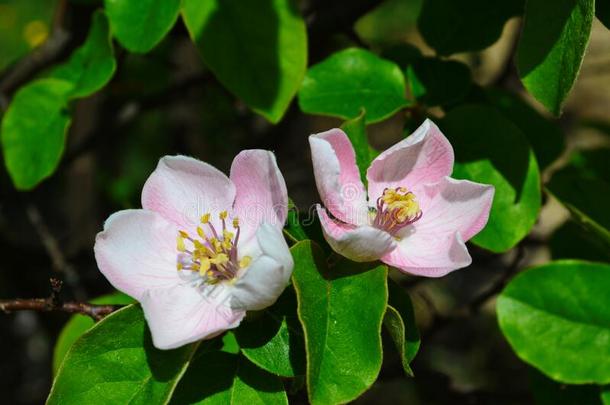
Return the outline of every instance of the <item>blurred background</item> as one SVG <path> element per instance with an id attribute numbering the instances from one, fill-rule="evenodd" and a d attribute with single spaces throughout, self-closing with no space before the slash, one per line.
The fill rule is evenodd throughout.
<path id="1" fill-rule="evenodd" d="M 104 90 L 75 104 L 65 154 L 56 173 L 31 192 L 17 192 L 1 164 L 0 174 L 0 298 L 48 297 L 50 276 L 64 280 L 63 298 L 86 301 L 112 290 L 96 267 L 92 249 L 95 236 L 110 213 L 124 208 L 139 208 L 140 189 L 162 155 L 183 153 L 205 161 L 226 172 L 236 152 L 252 147 L 274 150 L 292 198 L 302 212 L 318 201 L 310 160 L 307 135 L 339 126 L 342 121 L 302 114 L 294 101 L 282 121 L 274 126 L 255 114 L 226 90 L 204 66 L 180 19 L 164 41 L 147 55 L 132 54 L 116 47 L 117 73 Z M 417 379 L 405 379 L 398 357 L 389 351 L 378 382 L 357 403 L 462 404 L 532 404 L 538 391 L 561 393 L 561 389 L 518 360 L 500 333 L 495 318 L 494 297 L 517 269 L 563 257 L 609 260 L 608 253 L 594 247 L 571 221 L 566 210 L 551 198 L 545 198 L 543 209 L 534 231 L 511 252 L 496 256 L 471 246 L 475 264 L 441 279 L 416 279 L 393 272 L 393 277 L 410 291 L 422 337 L 422 347 L 412 367 Z M 86 37 L 92 12 L 100 5 L 95 0 L 0 0 L 0 112 L 5 110 L 16 89 L 56 62 L 65 59 Z M 343 1 L 310 0 L 298 3 L 308 27 L 310 65 L 347 46 L 356 45 L 380 52 L 399 43 L 417 47 L 424 55 L 434 55 L 418 31 L 417 23 L 423 0 Z M 24 312 L 0 315 L 0 402 L 8 404 L 38 404 L 44 401 L 51 385 L 53 347 L 68 314 Z M 563 166 L 574 151 L 610 147 L 610 37 L 606 28 L 595 19 L 584 65 L 558 124 L 567 145 L 558 158 L 544 168 L 543 179 Z M 473 82 L 465 97 L 475 97 L 480 86 L 500 88 L 518 95 L 542 115 L 546 114 L 522 89 L 513 61 L 522 18 L 514 16 L 505 23 L 499 39 L 483 51 L 451 56 L 469 67 Z M 421 111 L 401 111 L 387 121 L 368 127 L 372 145 L 383 149 L 401 139 L 422 121 Z M 441 117 L 444 110 L 436 108 L 426 112 Z"/>

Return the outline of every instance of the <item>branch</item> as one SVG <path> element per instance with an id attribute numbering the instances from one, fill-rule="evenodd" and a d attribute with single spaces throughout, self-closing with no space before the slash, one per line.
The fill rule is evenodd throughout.
<path id="1" fill-rule="evenodd" d="M 79 314 L 91 317 L 94 321 L 98 321 L 102 319 L 106 316 L 122 307 L 119 305 L 98 305 L 80 302 L 62 302 L 59 296 L 62 285 L 62 281 L 52 278 L 50 279 L 52 292 L 48 298 L 21 299 L 5 300 L 0 300 L 0 311 L 7 313 L 24 310 L 32 310 L 42 312 L 63 312 L 73 314 Z"/>

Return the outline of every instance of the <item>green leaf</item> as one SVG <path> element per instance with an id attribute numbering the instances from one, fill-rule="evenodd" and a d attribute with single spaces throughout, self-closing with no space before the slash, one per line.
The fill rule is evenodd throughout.
<path id="1" fill-rule="evenodd" d="M 572 405 L 576 404 L 585 405 L 602 405 L 600 397 L 599 387 L 592 385 L 569 385 L 561 384 L 552 380 L 540 373 L 532 369 L 530 372 L 530 383 L 535 401 L 536 405 Z"/>
<path id="2" fill-rule="evenodd" d="M 206 64 L 222 84 L 254 110 L 274 124 L 281 119 L 298 89 L 305 73 L 307 62 L 307 41 L 305 25 L 293 1 L 285 0 L 184 0 L 182 8 L 183 18 L 192 39 L 196 44 Z"/>
<path id="3" fill-rule="evenodd" d="M 423 0 L 384 0 L 371 11 L 355 22 L 354 29 L 360 38 L 366 42 L 375 45 L 403 42 L 412 33 L 416 31 L 417 19 L 422 6 Z"/>
<path id="4" fill-rule="evenodd" d="M 54 172 L 59 162 L 64 149 L 65 137 L 71 118 L 67 110 L 68 97 L 73 88 L 73 84 L 64 80 L 48 78 L 36 80 L 21 88 L 15 95 L 3 118 L 1 129 L 2 143 L 5 163 L 10 176 L 16 188 L 22 190 L 27 190 L 31 189 Z"/>
<path id="5" fill-rule="evenodd" d="M 610 405 L 610 387 L 608 386 L 604 386 L 606 387 L 601 387 L 601 401 L 603 405 Z"/>
<path id="6" fill-rule="evenodd" d="M 585 172 L 573 166 L 569 166 L 555 173 L 547 187 L 550 192 L 565 206 L 569 209 L 574 219 L 588 231 L 596 234 L 600 241 L 606 242 L 606 249 L 610 244 L 610 212 L 608 208 L 610 204 L 610 183 L 593 176 L 587 176 Z"/>
<path id="7" fill-rule="evenodd" d="M 147 53 L 163 39 L 176 22 L 180 9 L 180 0 L 104 0 L 105 10 L 109 19 L 113 34 L 122 46 L 133 53 Z"/>
<path id="8" fill-rule="evenodd" d="M 53 373 L 55 376 L 65 356 L 70 348 L 78 338 L 95 324 L 90 317 L 82 315 L 73 315 L 63 328 L 59 335 L 58 339 L 55 345 L 53 356 Z M 91 303 L 96 304 L 109 304 L 118 305 L 135 303 L 132 298 L 120 292 L 116 292 L 111 294 L 105 295 L 92 300 Z"/>
<path id="9" fill-rule="evenodd" d="M 450 111 L 440 123 L 441 128 L 452 144 L 455 151 L 456 162 L 453 177 L 482 183 L 491 184 L 495 187 L 495 195 L 488 222 L 485 228 L 472 239 L 473 243 L 495 252 L 504 252 L 513 247 L 528 234 L 536 221 L 541 204 L 540 175 L 534 154 L 521 130 L 493 107 L 472 104 L 461 106 Z"/>
<path id="10" fill-rule="evenodd" d="M 100 12 L 96 12 L 93 17 L 92 24 L 86 42 L 72 54 L 68 62 L 54 69 L 50 76 L 72 82 L 75 85 L 70 94 L 70 98 L 76 98 L 85 97 L 99 90 L 110 80 L 114 73 L 116 68 L 116 63 L 113 54 L 113 49 L 109 30 L 108 21 L 105 15 Z"/>
<path id="11" fill-rule="evenodd" d="M 497 2 L 486 0 L 425 0 L 418 21 L 418 27 L 425 41 L 441 55 L 448 55 L 460 52 L 475 51 L 487 48 L 499 39 L 506 21 L 511 17 L 521 14 L 525 0 L 506 0 Z"/>
<path id="12" fill-rule="evenodd" d="M 550 377 L 560 382 L 578 384 L 590 383 L 605 384 L 610 382 L 610 313 L 608 309 L 610 305 L 610 265 L 576 261 L 558 261 L 534 268 L 515 277 L 500 295 L 497 302 L 497 310 L 500 328 L 514 350 L 521 359 L 537 368 Z"/>
<path id="13" fill-rule="evenodd" d="M 405 73 L 411 90 L 411 94 L 416 97 L 419 101 L 429 106 L 445 105 L 460 101 L 468 95 L 472 83 L 471 74 L 469 68 L 462 63 L 455 61 L 446 61 L 435 58 L 421 58 L 413 61 L 407 69 Z"/>
<path id="14" fill-rule="evenodd" d="M 284 228 L 284 232 L 292 242 L 296 243 L 296 242 L 308 239 L 308 237 L 303 227 L 300 222 L 299 216 L 299 212 L 298 208 L 289 197 L 288 206 L 288 211 L 287 220 Z"/>
<path id="15" fill-rule="evenodd" d="M 558 116 L 561 112 L 562 106 L 577 77 L 589 39 L 594 12 L 594 0 L 560 0 L 554 1 L 551 8 L 546 0 L 528 0 L 525 13 L 524 23 L 517 51 L 517 66 L 521 80 L 528 91 L 551 112 Z"/>
<path id="16" fill-rule="evenodd" d="M 221 350 L 210 350 L 204 342 L 194 358 L 192 363 L 181 380 L 171 401 L 172 405 L 193 404 L 217 405 L 234 404 L 287 405 L 288 403 L 282 382 L 279 378 L 260 369 L 251 363 L 243 356 L 229 352 L 225 349 Z"/>
<path id="17" fill-rule="evenodd" d="M 255 364 L 268 372 L 285 377 L 292 377 L 305 374 L 305 351 L 303 333 L 296 312 L 296 297 L 293 287 L 288 287 L 272 307 L 266 310 L 253 320 L 246 319 L 235 332 L 242 354 Z"/>
<path id="18" fill-rule="evenodd" d="M 485 94 L 490 102 L 497 108 L 519 128 L 528 139 L 536 156 L 540 168 L 543 169 L 547 167 L 559 157 L 565 148 L 565 142 L 563 133 L 557 125 L 543 117 L 539 113 L 524 102 L 517 95 L 498 89 L 488 89 Z"/>
<path id="19" fill-rule="evenodd" d="M 408 376 L 413 376 L 413 372 L 410 366 L 410 362 L 414 359 L 419 349 L 420 343 L 419 333 L 415 322 L 415 318 L 411 301 L 409 295 L 398 285 L 393 281 L 388 278 L 389 300 L 383 322 L 385 327 L 396 346 L 400 356 L 402 365 L 405 372 Z"/>
<path id="20" fill-rule="evenodd" d="M 358 117 L 344 122 L 341 128 L 347 135 L 350 140 L 355 151 L 356 162 L 360 172 L 360 176 L 362 181 L 366 187 L 367 182 L 366 173 L 369 166 L 377 154 L 377 152 L 370 146 L 366 129 L 365 120 L 366 113 L 363 109 Z"/>
<path id="21" fill-rule="evenodd" d="M 344 260 L 334 267 L 328 268 L 323 253 L 319 247 L 310 241 L 303 241 L 290 248 L 296 264 L 293 273 L 293 284 L 297 293 L 299 318 L 304 329 L 307 354 L 307 383 L 309 399 L 312 404 L 332 404 L 348 402 L 356 398 L 373 384 L 381 368 L 382 354 L 380 331 L 387 302 L 387 267 L 370 264 L 358 264 Z"/>
<path id="22" fill-rule="evenodd" d="M 345 119 L 357 118 L 363 107 L 366 111 L 366 122 L 371 123 L 383 120 L 402 108 L 409 106 L 405 96 L 406 89 L 404 77 L 398 66 L 392 62 L 385 60 L 366 50 L 355 48 L 350 48 L 333 54 L 323 61 L 311 67 L 307 72 L 298 96 L 300 109 L 307 113 L 334 116 Z"/>
<path id="23" fill-rule="evenodd" d="M 136 305 L 131 305 L 110 315 L 98 323 L 81 337 L 70 349 L 58 372 L 49 396 L 47 404 L 98 404 L 121 403 L 166 403 L 171 396 L 179 380 L 185 371 L 198 344 L 191 344 L 175 350 L 159 350 L 154 348 L 141 308 Z"/>

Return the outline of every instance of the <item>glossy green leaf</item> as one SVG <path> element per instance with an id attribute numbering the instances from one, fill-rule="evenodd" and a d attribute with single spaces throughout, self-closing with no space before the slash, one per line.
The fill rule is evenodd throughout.
<path id="1" fill-rule="evenodd" d="M 556 0 L 550 8 L 546 0 L 528 0 L 525 12 L 524 23 L 517 51 L 517 66 L 521 80 L 528 91 L 551 112 L 558 116 L 561 112 L 562 106 L 577 77 L 589 39 L 594 12 L 594 0 Z"/>
<path id="2" fill-rule="evenodd" d="M 535 401 L 536 405 L 603 405 L 600 396 L 600 388 L 594 385 L 570 385 L 562 384 L 552 380 L 540 373 L 534 370 L 530 370 L 530 383 Z"/>
<path id="3" fill-rule="evenodd" d="M 261 313 L 253 320 L 248 319 L 244 320 L 238 329 L 234 332 L 241 349 L 242 354 L 255 364 L 268 372 L 285 377 L 292 377 L 305 374 L 305 352 L 303 332 L 296 313 L 296 297 L 293 287 L 288 287 L 272 307 Z"/>
<path id="4" fill-rule="evenodd" d="M 64 149 L 65 137 L 71 118 L 67 110 L 68 97 L 73 88 L 73 84 L 64 80 L 48 78 L 36 80 L 21 88 L 15 95 L 2 120 L 1 133 L 4 158 L 7 169 L 16 188 L 23 190 L 31 189 L 54 172 L 59 162 Z"/>
<path id="5" fill-rule="evenodd" d="M 304 328 L 307 354 L 307 384 L 309 400 L 313 404 L 334 404 L 348 402 L 356 398 L 372 385 L 380 371 L 382 359 L 381 336 L 381 327 L 388 297 L 386 280 L 388 268 L 369 264 L 358 264 L 344 260 L 335 266 L 329 268 L 321 249 L 309 240 L 299 243 L 291 248 L 295 263 L 293 274 L 293 284 L 297 293 L 299 318 Z"/>
<path id="6" fill-rule="evenodd" d="M 273 123 L 280 120 L 298 89 L 305 73 L 307 62 L 307 41 L 305 25 L 294 2 L 289 0 L 184 0 L 182 8 L 183 19 L 206 64 L 224 86 L 241 99 L 251 108 Z"/>
<path id="7" fill-rule="evenodd" d="M 198 344 L 191 344 L 175 350 L 159 350 L 154 348 L 141 308 L 134 304 L 110 315 L 98 323 L 81 337 L 68 352 L 59 370 L 48 399 L 48 404 L 79 404 L 140 403 L 166 403 L 171 396 L 179 380 L 185 371 Z"/>
<path id="8" fill-rule="evenodd" d="M 521 14 L 523 10 L 524 0 L 505 0 L 497 2 L 486 0 L 425 0 L 418 21 L 419 29 L 425 41 L 441 55 L 448 55 L 460 52 L 481 50 L 493 44 L 501 35 L 505 22 L 511 17 Z"/>
<path id="9" fill-rule="evenodd" d="M 596 234 L 599 240 L 606 243 L 606 249 L 610 244 L 610 209 L 610 183 L 595 177 L 586 175 L 586 172 L 573 166 L 569 166 L 555 173 L 547 186 L 549 191 L 565 206 L 570 210 L 574 219 L 587 230 Z"/>
<path id="10" fill-rule="evenodd" d="M 485 94 L 491 103 L 497 108 L 519 128 L 527 138 L 535 154 L 541 170 L 547 167 L 559 157 L 563 152 L 565 148 L 565 142 L 563 133 L 559 127 L 554 123 L 541 116 L 538 112 L 521 100 L 517 95 L 498 89 L 488 89 Z"/>
<path id="11" fill-rule="evenodd" d="M 199 404 L 204 405 L 246 404 L 251 405 L 287 405 L 288 403 L 282 382 L 278 377 L 261 370 L 241 355 L 233 353 L 225 347 L 221 350 L 210 349 L 205 342 L 195 355 L 191 365 L 180 382 L 170 403 L 174 405 Z"/>
<path id="12" fill-rule="evenodd" d="M 419 333 L 415 322 L 415 318 L 411 301 L 409 295 L 401 287 L 388 278 L 389 299 L 383 323 L 390 336 L 395 344 L 401 358 L 401 362 L 406 375 L 413 376 L 413 372 L 410 366 L 410 362 L 414 359 L 419 349 L 420 343 Z"/>
<path id="13" fill-rule="evenodd" d="M 56 374 L 66 354 L 75 341 L 83 334 L 94 325 L 94 321 L 90 317 L 82 315 L 73 315 L 63 328 L 60 333 L 53 352 L 53 373 Z M 117 305 L 124 304 L 126 305 L 135 302 L 132 298 L 120 292 L 116 292 L 91 300 L 92 304 L 110 304 Z"/>
<path id="14" fill-rule="evenodd" d="M 54 69 L 50 76 L 72 82 L 75 85 L 70 94 L 70 98 L 76 98 L 85 97 L 97 91 L 101 88 L 110 80 L 114 73 L 116 68 L 116 63 L 113 54 L 113 49 L 107 19 L 103 13 L 99 12 L 94 14 L 91 28 L 89 34 L 85 43 L 72 54 L 68 62 Z"/>
<path id="15" fill-rule="evenodd" d="M 365 120 L 366 114 L 364 110 L 362 110 L 359 116 L 351 120 L 344 122 L 341 128 L 347 135 L 351 142 L 355 152 L 356 159 L 356 163 L 359 169 L 361 179 L 365 186 L 367 185 L 366 171 L 378 153 L 370 146 L 366 129 Z"/>
<path id="16" fill-rule="evenodd" d="M 533 152 L 521 130 L 493 107 L 472 104 L 462 106 L 450 111 L 439 124 L 453 146 L 456 160 L 453 177 L 493 185 L 495 189 L 494 199 L 488 222 L 485 228 L 472 239 L 473 243 L 495 252 L 503 252 L 509 250 L 528 234 L 536 221 L 541 203 L 540 176 L 537 163 Z"/>
<path id="17" fill-rule="evenodd" d="M 132 52 L 141 53 L 148 52 L 163 39 L 175 23 L 180 11 L 180 0 L 105 0 L 104 3 L 106 12 L 110 21 L 112 32 L 114 36 L 122 46 Z"/>
<path id="18" fill-rule="evenodd" d="M 604 386 L 606 387 L 601 387 L 601 401 L 603 405 L 610 405 L 610 386 Z"/>
<path id="19" fill-rule="evenodd" d="M 455 61 L 446 61 L 435 58 L 421 58 L 413 61 L 406 71 L 406 75 L 412 95 L 419 101 L 429 106 L 444 105 L 454 103 L 460 101 L 468 95 L 472 82 L 471 74 L 469 68 L 462 63 Z"/>
<path id="20" fill-rule="evenodd" d="M 606 309 L 610 308 L 610 265 L 576 261 L 558 261 L 531 269 L 515 277 L 500 295 L 497 302 L 497 310 L 500 328 L 514 350 L 521 359 L 537 368 L 550 377 L 560 382 L 578 384 L 590 383 L 605 384 L 610 382 L 610 312 Z"/>
<path id="21" fill-rule="evenodd" d="M 405 95 L 406 90 L 404 77 L 398 66 L 392 62 L 385 60 L 366 50 L 355 48 L 350 48 L 333 54 L 323 61 L 313 66 L 308 70 L 299 93 L 299 106 L 305 113 L 335 116 L 344 119 L 356 118 L 364 107 L 366 112 L 366 122 L 370 123 L 382 120 L 408 105 Z"/>
<path id="22" fill-rule="evenodd" d="M 358 20 L 354 25 L 354 29 L 360 38 L 366 42 L 375 45 L 403 42 L 408 35 L 416 30 L 418 16 L 422 6 L 423 0 L 386 0 L 378 3 L 379 5 Z"/>

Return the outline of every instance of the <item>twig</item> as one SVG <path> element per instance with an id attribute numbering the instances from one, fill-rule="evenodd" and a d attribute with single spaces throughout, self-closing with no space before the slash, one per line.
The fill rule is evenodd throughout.
<path id="1" fill-rule="evenodd" d="M 52 294 L 47 298 L 20 299 L 6 300 L 0 300 L 0 311 L 7 313 L 24 310 L 32 310 L 42 312 L 63 312 L 73 314 L 82 314 L 90 317 L 95 321 L 99 321 L 122 306 L 116 305 L 98 305 L 81 302 L 73 302 L 75 301 L 63 302 L 60 298 L 60 293 L 62 285 L 61 280 L 50 278 Z"/>
<path id="2" fill-rule="evenodd" d="M 31 203 L 27 203 L 26 208 L 26 213 L 31 223 L 39 237 L 47 253 L 51 259 L 53 268 L 56 272 L 64 274 L 69 285 L 72 289 L 77 299 L 82 299 L 85 295 L 79 284 L 79 278 L 78 274 L 72 266 L 66 259 L 61 249 L 57 240 L 50 231 L 42 217 L 41 213 L 35 205 Z"/>

